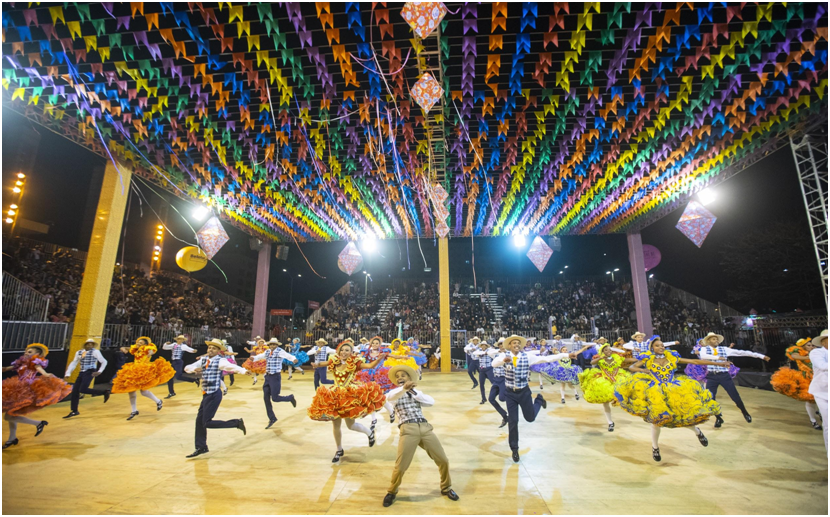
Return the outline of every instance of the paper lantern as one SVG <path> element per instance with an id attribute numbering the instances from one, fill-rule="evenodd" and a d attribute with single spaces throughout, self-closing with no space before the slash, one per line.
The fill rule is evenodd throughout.
<path id="1" fill-rule="evenodd" d="M 418 81 L 412 86 L 412 95 L 418 104 L 424 111 L 428 112 L 440 99 L 444 92 L 440 84 L 428 73 L 424 73 Z"/>
<path id="2" fill-rule="evenodd" d="M 199 245 L 205 253 L 208 259 L 212 259 L 216 254 L 224 245 L 229 240 L 229 236 L 225 231 L 218 217 L 214 216 L 205 223 L 197 233 L 197 238 Z"/>
<path id="3" fill-rule="evenodd" d="M 545 243 L 543 239 L 538 236 L 536 236 L 533 241 L 529 250 L 527 256 L 540 272 L 543 271 L 554 251 Z"/>
<path id="4" fill-rule="evenodd" d="M 717 218 L 697 201 L 690 201 L 680 218 L 676 228 L 700 248 L 714 224 Z"/>
<path id="5" fill-rule="evenodd" d="M 648 271 L 656 267 L 660 263 L 661 259 L 661 254 L 659 250 L 655 247 L 651 245 L 643 245 L 642 247 L 644 259 L 645 270 Z"/>
<path id="6" fill-rule="evenodd" d="M 341 252 L 338 256 L 338 266 L 340 270 L 349 275 L 351 275 L 363 265 L 363 258 L 355 244 L 353 242 L 349 242 L 345 248 Z"/>
<path id="7" fill-rule="evenodd" d="M 442 2 L 407 2 L 400 13 L 418 37 L 422 39 L 427 38 L 443 19 L 448 11 Z"/>
<path id="8" fill-rule="evenodd" d="M 449 234 L 450 229 L 445 220 L 443 220 L 438 224 L 437 224 L 435 228 L 435 232 L 440 238 L 444 238 Z"/>
<path id="9" fill-rule="evenodd" d="M 179 250 L 176 255 L 176 262 L 179 267 L 188 272 L 194 272 L 203 269 L 207 264 L 209 259 L 203 250 L 195 246 L 188 246 Z"/>

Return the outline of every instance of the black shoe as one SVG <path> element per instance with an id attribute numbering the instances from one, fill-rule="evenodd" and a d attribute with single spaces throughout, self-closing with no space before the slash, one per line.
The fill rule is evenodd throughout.
<path id="1" fill-rule="evenodd" d="M 337 451 L 333 459 L 332 458 L 332 463 L 336 463 L 335 464 L 339 463 L 344 454 L 344 452 L 342 449 Z"/>
<path id="2" fill-rule="evenodd" d="M 512 453 L 512 460 L 516 463 L 520 462 L 520 458 L 518 450 L 513 450 Z"/>
<path id="3" fill-rule="evenodd" d="M 508 420 L 507 419 L 503 419 L 501 425 L 500 423 L 499 428 L 502 428 L 508 424 Z"/>
<path id="4" fill-rule="evenodd" d="M 396 495 L 392 493 L 387 493 L 383 500 L 383 507 L 387 507 L 391 506 L 394 502 Z"/>
<path id="5" fill-rule="evenodd" d="M 234 384 L 234 380 L 236 379 L 231 379 L 230 384 L 230 386 L 233 386 Z"/>
<path id="6" fill-rule="evenodd" d="M 269 429 L 276 423 L 278 419 L 277 418 L 273 418 L 275 419 L 269 421 L 269 423 L 266 427 L 265 429 Z"/>
<path id="7" fill-rule="evenodd" d="M 165 397 L 165 399 L 169 399 L 176 396 L 176 393 L 170 393 L 169 395 Z"/>
<path id="8" fill-rule="evenodd" d="M 68 419 L 72 417 L 80 415 L 78 411 L 72 411 L 66 416 L 62 418 L 67 419 Z"/>
<path id="9" fill-rule="evenodd" d="M 541 407 L 544 409 L 548 408 L 547 407 L 547 402 L 541 394 L 537 394 L 537 395 L 536 399 L 541 401 Z"/>
<path id="10" fill-rule="evenodd" d="M 539 389 L 542 390 L 543 390 L 543 385 L 540 384 Z"/>
<path id="11" fill-rule="evenodd" d="M 158 404 L 157 402 L 157 411 L 160 411 L 162 409 L 163 405 L 163 401 L 162 400 L 159 400 Z"/>
<path id="12" fill-rule="evenodd" d="M 708 447 L 709 442 L 708 441 L 708 440 L 702 432 L 701 433 L 699 429 L 697 429 L 699 433 L 697 436 L 699 441 L 704 447 Z"/>
<path id="13" fill-rule="evenodd" d="M 486 400 L 482 399 L 480 402 L 480 405 L 482 405 L 486 403 Z"/>
<path id="14" fill-rule="evenodd" d="M 297 404 L 295 397 L 294 399 L 293 395 L 290 401 L 290 402 L 295 409 Z"/>
<path id="15" fill-rule="evenodd" d="M 257 384 L 258 380 L 259 379 L 255 377 L 253 380 L 252 386 Z"/>
<path id="16" fill-rule="evenodd" d="M 393 424 L 395 421 L 395 413 L 393 412 L 390 416 L 390 424 Z"/>
<path id="17" fill-rule="evenodd" d="M 375 444 L 375 434 L 374 429 L 369 436 L 368 438 L 369 442 L 369 447 L 373 447 Z"/>
<path id="18" fill-rule="evenodd" d="M 239 419 L 237 426 L 237 429 L 241 430 L 243 432 L 243 436 L 247 434 L 243 419 Z"/>
<path id="19" fill-rule="evenodd" d="M 608 425 L 608 432 L 613 432 L 616 424 L 612 423 Z"/>
<path id="20" fill-rule="evenodd" d="M 564 398 L 561 399 L 561 404 L 565 404 L 566 402 Z"/>
<path id="21" fill-rule="evenodd" d="M 227 386 L 223 391 L 223 396 L 227 396 L 228 392 Z"/>
<path id="22" fill-rule="evenodd" d="M 43 420 L 36 426 L 36 432 L 35 437 L 39 436 L 43 431 L 45 427 L 48 423 L 47 421 Z"/>
<path id="23" fill-rule="evenodd" d="M 743 415 L 745 419 L 748 423 L 750 423 L 752 422 L 752 418 L 749 413 L 744 412 Z"/>
<path id="24" fill-rule="evenodd" d="M 823 430 L 823 429 L 822 425 L 817 422 L 812 422 L 812 425 L 814 429 L 819 430 Z"/>
<path id="25" fill-rule="evenodd" d="M 300 369 L 299 372 L 300 370 L 301 375 L 304 375 L 304 370 Z"/>
<path id="26" fill-rule="evenodd" d="M 107 403 L 111 395 L 111 391 L 109 390 L 108 390 L 103 393 L 103 402 L 106 403 Z"/>
<path id="27" fill-rule="evenodd" d="M 193 458 L 198 456 L 209 452 L 208 448 L 206 447 L 204 448 L 198 448 L 192 453 L 186 456 L 186 458 Z"/>
<path id="28" fill-rule="evenodd" d="M 128 421 L 133 419 L 133 418 L 139 414 L 138 410 L 133 412 L 132 411 L 130 415 L 127 419 Z"/>
<path id="29" fill-rule="evenodd" d="M 459 496 L 458 495 L 453 489 L 449 489 L 441 494 L 449 498 L 450 500 L 455 501 L 459 500 Z"/>
<path id="30" fill-rule="evenodd" d="M 714 425 L 714 428 L 719 428 L 723 425 L 724 421 L 724 420 L 721 415 L 715 415 L 716 417 L 716 421 Z"/>
<path id="31" fill-rule="evenodd" d="M 476 389 L 478 387 L 478 383 L 476 382 L 471 389 Z"/>
<path id="32" fill-rule="evenodd" d="M 18 445 L 19 440 L 16 437 L 14 440 L 10 440 L 3 443 L 2 449 L 6 450 L 5 449 L 12 446 Z"/>
<path id="33" fill-rule="evenodd" d="M 659 448 L 653 448 L 653 458 L 656 462 L 660 462 L 661 461 L 661 457 Z"/>
<path id="34" fill-rule="evenodd" d="M 580 399 L 579 395 L 577 394 L 575 394 L 575 400 L 579 401 Z"/>

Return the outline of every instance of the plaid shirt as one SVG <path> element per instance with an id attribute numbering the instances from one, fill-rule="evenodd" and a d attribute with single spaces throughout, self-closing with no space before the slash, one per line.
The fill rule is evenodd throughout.
<path id="1" fill-rule="evenodd" d="M 721 346 L 713 347 L 709 346 L 701 347 L 701 350 L 705 350 L 705 354 L 706 353 L 713 356 L 717 356 L 719 360 L 726 361 L 728 357 L 727 347 Z M 727 367 L 708 365 L 706 366 L 709 372 L 714 372 L 719 373 L 728 372 L 729 370 Z"/>
<path id="2" fill-rule="evenodd" d="M 521 389 L 528 386 L 529 376 L 529 359 L 527 353 L 521 352 L 516 356 L 511 353 L 507 354 L 507 360 L 504 365 L 505 373 L 505 386 L 512 389 Z M 516 365 L 513 367 L 513 357 L 517 358 Z"/>
<path id="3" fill-rule="evenodd" d="M 421 405 L 409 392 L 397 399 L 394 407 L 395 415 L 399 422 L 399 426 L 406 423 L 414 423 L 420 421 L 426 421 L 422 412 Z"/>
<path id="4" fill-rule="evenodd" d="M 81 353 L 80 362 L 80 371 L 84 372 L 88 370 L 96 369 L 97 365 L 97 358 L 93 351 L 82 350 L 77 353 Z"/>
<path id="5" fill-rule="evenodd" d="M 282 358 L 285 353 L 282 349 L 277 349 L 271 350 L 270 348 L 265 352 L 266 358 L 266 374 L 274 374 L 281 373 L 282 369 Z"/>
<path id="6" fill-rule="evenodd" d="M 218 390 L 220 386 L 220 381 L 222 376 L 219 364 L 221 359 L 218 355 L 213 358 L 209 358 L 206 356 L 202 358 L 200 367 L 202 371 L 202 375 L 201 388 L 204 394 L 210 394 Z"/>
<path id="7" fill-rule="evenodd" d="M 178 343 L 175 343 L 172 349 L 171 360 L 178 360 L 182 359 L 183 353 L 182 345 Z"/>
<path id="8" fill-rule="evenodd" d="M 310 355 L 314 355 L 315 359 L 314 363 L 315 362 L 320 363 L 327 361 L 328 355 L 331 354 L 336 353 L 336 351 L 327 346 L 314 346 L 310 351 Z"/>
<path id="9" fill-rule="evenodd" d="M 486 353 L 478 358 L 479 362 L 480 369 L 483 369 L 492 367 L 493 358 L 489 355 Z"/>

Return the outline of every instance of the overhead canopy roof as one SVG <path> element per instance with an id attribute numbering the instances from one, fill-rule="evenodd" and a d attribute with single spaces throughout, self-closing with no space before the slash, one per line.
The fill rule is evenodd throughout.
<path id="1" fill-rule="evenodd" d="M 402 4 L 366 3 L 241 4 L 167 3 L 32 4 L 21 2 L 3 8 L 3 87 L 7 105 L 182 195 L 200 199 L 252 234 L 285 241 L 355 240 L 373 234 L 380 238 L 449 235 L 560 234 L 613 233 L 639 227 L 768 150 L 783 134 L 812 117 L 826 117 L 827 61 L 827 4 L 597 3 L 544 3 L 446 4 L 447 14 L 432 33 L 420 39 L 402 17 Z M 432 108 L 425 112 L 413 98 L 416 83 L 427 71 L 444 90 Z"/>

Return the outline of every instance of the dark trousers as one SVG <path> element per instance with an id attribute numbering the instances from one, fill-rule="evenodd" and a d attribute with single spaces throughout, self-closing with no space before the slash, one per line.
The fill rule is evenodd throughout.
<path id="1" fill-rule="evenodd" d="M 315 368 L 314 373 L 314 383 L 315 391 L 321 384 L 326 385 L 334 384 L 334 380 L 327 380 L 327 366 Z"/>
<path id="2" fill-rule="evenodd" d="M 174 385 L 174 381 L 177 380 L 185 382 L 194 382 L 195 379 L 184 375 L 184 364 L 182 359 L 174 359 L 176 360 L 171 360 L 171 364 L 176 372 L 175 376 L 168 381 L 168 390 L 171 395 L 175 393 Z"/>
<path id="3" fill-rule="evenodd" d="M 103 395 L 104 390 L 95 389 L 89 387 L 91 380 L 93 379 L 92 374 L 98 371 L 95 369 L 90 369 L 79 374 L 73 386 L 71 394 L 71 411 L 78 411 L 78 406 L 81 393 L 89 394 L 93 396 Z"/>
<path id="4" fill-rule="evenodd" d="M 706 379 L 706 387 L 712 394 L 712 398 L 716 399 L 717 392 L 719 386 L 722 386 L 727 393 L 736 405 L 743 413 L 747 413 L 747 411 L 730 374 L 727 372 L 708 372 Z"/>
<path id="5" fill-rule="evenodd" d="M 206 436 L 207 438 L 207 428 L 236 428 L 239 423 L 239 419 L 227 420 L 229 421 L 213 420 L 222 400 L 222 391 L 218 389 L 212 393 L 203 395 L 201 403 L 199 407 L 196 419 L 195 436 L 195 448 L 207 448 Z"/>
<path id="6" fill-rule="evenodd" d="M 478 384 L 478 380 L 476 378 L 476 372 L 479 371 L 479 361 L 475 359 L 468 355 L 467 358 L 467 366 L 468 374 L 471 379 L 474 383 L 474 384 Z"/>
<path id="7" fill-rule="evenodd" d="M 534 402 L 530 388 L 527 386 L 517 392 L 507 387 L 505 392 L 508 417 L 509 441 L 510 450 L 518 450 L 519 446 L 519 434 L 518 430 L 519 416 L 519 407 L 525 420 L 529 422 L 533 422 L 541 408 L 541 401 L 538 397 Z"/>
<path id="8" fill-rule="evenodd" d="M 481 395 L 481 400 L 486 400 L 485 389 L 485 381 L 489 380 L 492 388 L 495 379 L 492 366 L 487 368 L 479 368 L 479 384 Z"/>
<path id="9" fill-rule="evenodd" d="M 281 376 L 280 372 L 275 374 L 266 374 L 264 379 L 263 390 L 265 407 L 269 420 L 276 420 L 276 417 L 273 411 L 271 402 L 289 402 L 294 400 L 294 395 L 284 396 L 280 396 L 281 386 Z"/>
<path id="10" fill-rule="evenodd" d="M 502 419 L 508 419 L 508 414 L 501 406 L 498 401 L 505 401 L 505 392 L 504 377 L 496 377 L 494 376 L 491 381 L 491 385 L 488 400 L 498 413 L 501 415 Z"/>

